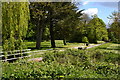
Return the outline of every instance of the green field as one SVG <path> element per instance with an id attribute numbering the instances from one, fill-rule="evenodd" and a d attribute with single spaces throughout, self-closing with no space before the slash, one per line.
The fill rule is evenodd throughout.
<path id="1" fill-rule="evenodd" d="M 69 48 L 76 47 L 85 46 L 85 43 L 71 43 L 67 42 L 67 45 L 64 45 L 62 40 L 57 40 L 55 41 L 56 45 L 56 48 L 54 49 L 60 49 Z M 41 43 L 41 49 L 39 50 L 52 49 L 54 48 L 51 48 L 51 44 L 50 41 L 45 41 Z M 24 42 L 24 43 L 27 47 L 28 48 L 33 50 L 37 50 L 35 48 L 36 42 Z M 93 45 L 95 44 L 91 44 L 89 45 Z"/>
<path id="2" fill-rule="evenodd" d="M 118 79 L 119 78 L 120 70 L 120 55 L 118 51 L 120 50 L 120 44 L 111 43 L 107 43 L 100 46 L 95 47 L 87 50 L 75 50 L 67 49 L 64 51 L 58 51 L 54 50 L 50 51 L 45 51 L 45 53 L 44 54 L 40 54 L 34 55 L 34 57 L 43 57 L 43 59 L 41 62 L 29 61 L 27 60 L 30 58 L 23 59 L 21 59 L 13 63 L 9 63 L 7 62 L 3 63 L 3 78 L 114 78 Z M 33 58 L 33 56 L 32 56 L 31 58 Z M 74 43 L 73 45 L 75 45 Z"/>

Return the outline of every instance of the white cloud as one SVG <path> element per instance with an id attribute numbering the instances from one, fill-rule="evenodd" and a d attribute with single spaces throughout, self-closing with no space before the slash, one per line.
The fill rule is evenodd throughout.
<path id="1" fill-rule="evenodd" d="M 84 1 L 82 5 L 86 5 L 90 2 L 89 1 L 85 1 L 85 3 Z"/>
<path id="2" fill-rule="evenodd" d="M 98 13 L 98 9 L 96 8 L 90 8 L 82 12 L 89 15 L 90 16 L 94 15 Z"/>

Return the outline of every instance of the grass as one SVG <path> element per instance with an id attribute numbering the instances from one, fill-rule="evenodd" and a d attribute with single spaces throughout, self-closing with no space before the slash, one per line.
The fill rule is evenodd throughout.
<path id="1" fill-rule="evenodd" d="M 67 43 L 67 45 L 63 45 L 61 40 L 56 40 L 56 44 L 57 48 L 55 49 L 66 49 L 65 51 L 53 50 L 44 50 L 46 51 L 37 50 L 40 54 L 32 53 L 30 54 L 33 55 L 29 58 L 16 60 L 18 61 L 11 63 L 6 62 L 4 63 L 3 64 L 3 79 L 6 78 L 94 78 L 98 79 L 103 78 L 107 78 L 111 79 L 113 78 L 117 79 L 119 75 L 120 71 L 120 55 L 118 51 L 120 50 L 120 44 L 112 43 L 108 43 L 98 46 L 86 50 L 70 49 L 68 48 L 79 46 L 84 46 L 84 43 Z M 42 45 L 43 49 L 47 49 L 50 48 L 50 41 L 46 41 L 48 42 L 42 42 Z M 38 57 L 43 57 L 43 59 L 41 62 L 29 61 L 28 60 L 28 59 L 35 58 L 40 58 Z M 32 48 L 35 47 L 35 42 L 26 42 L 27 46 Z M 91 44 L 89 45 L 93 45 L 95 44 Z M 42 54 L 40 53 L 44 53 Z"/>
<path id="2" fill-rule="evenodd" d="M 112 43 L 107 43 L 96 47 L 94 47 L 88 50 L 101 50 L 114 51 L 120 51 L 120 44 Z"/>
<path id="3" fill-rule="evenodd" d="M 93 51 L 94 52 L 95 50 L 99 50 L 100 51 L 112 52 L 113 53 L 119 54 L 119 51 L 120 51 L 120 44 L 116 44 L 116 43 L 108 43 L 88 49 L 88 51 Z M 68 43 L 69 44 L 63 47 L 67 47 L 67 48 L 64 49 L 65 51 L 66 49 L 70 49 L 70 47 L 73 47 L 73 46 L 76 47 L 76 46 L 83 46 L 84 45 L 84 43 Z M 39 53 L 49 53 L 49 52 L 56 52 L 56 50 L 44 51 L 45 52 L 41 51 Z M 32 52 L 33 56 L 32 56 L 32 59 L 33 57 L 41 57 L 41 55 L 40 54 L 36 54 L 36 53 L 33 54 Z M 95 44 L 90 44 L 90 45 L 95 45 Z M 74 49 L 71 49 L 71 50 L 74 50 Z M 68 47 L 69 47 L 69 48 Z"/>
<path id="4" fill-rule="evenodd" d="M 119 71 L 120 66 L 119 61 L 120 63 L 120 54 L 114 52 L 119 51 L 116 49 L 120 49 L 118 46 L 120 44 L 111 43 L 107 43 L 100 46 L 95 47 L 87 50 L 73 50 L 69 49 L 61 52 L 54 50 L 50 51 L 46 51 L 45 54 L 38 54 L 33 56 L 36 57 L 43 57 L 43 61 L 41 62 L 29 62 L 28 59 L 21 59 L 13 63 L 4 63 L 3 66 L 3 78 L 94 78 L 98 79 L 103 78 L 110 79 L 114 78 L 118 79 L 120 69 Z M 68 45 L 71 47 L 72 44 Z M 76 43 L 75 46 L 77 45 Z"/>
<path id="5" fill-rule="evenodd" d="M 62 49 L 67 48 L 76 47 L 85 46 L 85 44 L 83 43 L 67 43 L 67 45 L 64 45 L 62 40 L 55 40 L 56 46 L 55 50 L 56 49 Z M 45 41 L 41 43 L 41 50 L 50 49 L 54 49 L 52 48 L 51 47 L 50 41 Z M 36 43 L 34 42 L 25 42 L 25 44 L 29 49 L 36 50 L 35 47 Z M 90 44 L 93 45 L 95 44 Z"/>
<path id="6" fill-rule="evenodd" d="M 2 51 L 2 46 L 0 46 L 0 51 Z"/>

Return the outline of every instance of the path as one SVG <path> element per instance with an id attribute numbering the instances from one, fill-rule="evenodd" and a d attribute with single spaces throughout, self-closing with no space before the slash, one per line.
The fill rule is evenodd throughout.
<path id="1" fill-rule="evenodd" d="M 91 48 L 102 45 L 102 44 L 106 44 L 104 43 L 100 44 L 99 44 L 92 46 L 87 47 L 87 49 Z"/>
<path id="2" fill-rule="evenodd" d="M 40 50 L 34 51 L 30 51 L 30 53 L 35 53 L 33 55 L 39 54 L 43 54 L 47 51 L 55 51 L 52 49 L 49 49 L 45 50 Z M 100 44 L 98 44 L 87 47 L 86 49 L 89 49 L 94 47 L 99 46 L 103 44 L 106 44 L 104 43 Z M 67 48 L 70 49 L 78 49 L 78 47 L 70 47 L 72 48 Z M 65 49 L 60 49 L 62 50 L 56 50 L 59 51 L 65 51 Z M 78 46 L 81 47 L 86 47 L 84 46 Z"/>
<path id="3" fill-rule="evenodd" d="M 52 49 L 49 49 L 45 50 L 41 50 L 33 51 L 29 52 L 34 54 L 32 54 L 34 56 L 31 57 L 32 59 L 27 60 L 30 61 L 38 61 L 36 62 L 42 61 L 43 58 L 42 57 L 36 58 L 35 59 L 34 55 L 38 54 L 43 54 L 47 51 L 55 51 Z M 101 44 L 93 45 L 86 48 L 87 49 L 89 49 L 94 47 L 99 46 L 103 44 L 106 44 L 104 43 Z M 72 49 L 78 49 L 78 47 L 71 47 L 73 48 L 69 48 Z M 65 51 L 65 49 L 60 49 L 62 50 L 56 50 L 59 51 Z M 80 45 L 80 47 L 81 47 L 81 46 Z M 84 47 L 85 47 L 85 46 L 84 45 Z"/>

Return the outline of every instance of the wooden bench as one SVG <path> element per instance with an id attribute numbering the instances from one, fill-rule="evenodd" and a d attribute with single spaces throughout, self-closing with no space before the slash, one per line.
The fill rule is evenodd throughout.
<path id="1" fill-rule="evenodd" d="M 32 55 L 29 55 L 31 49 L 26 49 L 22 50 L 16 50 L 12 51 L 0 52 L 0 60 L 5 61 L 13 61 L 21 58 L 30 57 Z M 7 53 L 7 54 L 6 55 L 6 53 Z"/>

